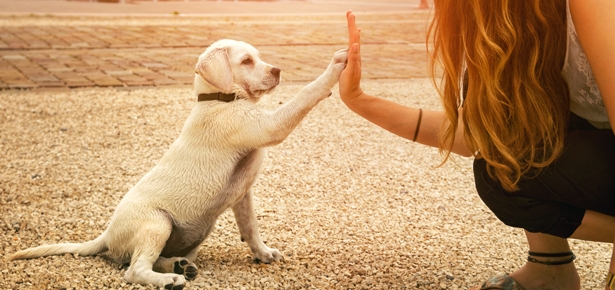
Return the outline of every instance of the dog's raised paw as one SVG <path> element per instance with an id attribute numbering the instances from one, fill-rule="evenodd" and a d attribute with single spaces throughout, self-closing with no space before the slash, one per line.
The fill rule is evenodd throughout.
<path id="1" fill-rule="evenodd" d="M 336 78 L 337 79 L 346 66 L 347 62 L 347 58 L 348 54 L 347 53 L 348 49 L 345 49 L 335 52 L 333 59 L 330 64 L 329 69 L 331 69 Z"/>
<path id="2" fill-rule="evenodd" d="M 181 259 L 183 260 L 175 261 L 174 264 L 174 270 L 173 268 L 174 273 L 184 275 L 184 276 L 187 280 L 191 280 L 195 279 L 198 273 L 197 267 L 187 259 Z"/>
<path id="3" fill-rule="evenodd" d="M 333 63 L 334 62 L 335 64 L 344 63 L 344 65 L 347 61 L 348 53 L 348 49 L 343 49 L 334 53 Z"/>

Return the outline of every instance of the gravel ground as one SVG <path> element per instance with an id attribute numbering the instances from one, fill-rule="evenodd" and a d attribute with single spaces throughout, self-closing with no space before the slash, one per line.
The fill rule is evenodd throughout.
<path id="1" fill-rule="evenodd" d="M 262 235 L 267 244 L 284 252 L 285 261 L 267 265 L 253 263 L 247 246 L 241 242 L 231 211 L 222 215 L 214 231 L 201 248 L 196 264 L 199 268 L 199 278 L 188 283 L 188 289 L 467 289 L 498 273 L 512 271 L 524 263 L 527 247 L 522 230 L 506 227 L 486 208 L 474 191 L 470 159 L 458 157 L 438 168 L 441 159 L 437 151 L 397 137 L 371 124 L 350 112 L 335 94 L 320 103 L 283 143 L 270 149 L 259 179 L 254 187 L 256 209 Z M 103 231 L 116 205 L 127 190 L 154 165 L 177 135 L 194 102 L 190 88 L 156 88 L 139 90 L 120 90 L 102 89 L 59 92 L 0 92 L 0 289 L 155 289 L 151 286 L 125 284 L 123 276 L 124 269 L 101 256 L 87 257 L 67 255 L 8 262 L 8 255 L 20 249 L 47 243 L 91 240 Z M 404 104 L 438 109 L 438 100 L 428 80 L 417 79 L 401 82 L 364 82 L 364 90 Z M 608 267 L 611 245 L 571 240 L 584 289 L 600 289 Z M 274 108 L 301 88 L 287 84 L 262 101 L 265 107 Z"/>

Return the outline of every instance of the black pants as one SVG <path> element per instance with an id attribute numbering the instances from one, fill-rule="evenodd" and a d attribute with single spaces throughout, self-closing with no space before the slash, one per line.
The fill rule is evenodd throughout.
<path id="1" fill-rule="evenodd" d="M 484 159 L 474 160 L 474 171 L 476 187 L 480 197 L 499 219 L 507 225 L 524 229 L 530 232 L 537 232 L 567 238 L 575 231 L 580 224 L 586 210 L 591 210 L 615 217 L 615 136 L 612 130 L 597 130 L 585 120 L 571 113 L 571 120 L 566 137 L 564 153 L 557 160 L 536 177 L 529 179 L 522 179 L 519 184 L 520 190 L 515 192 L 508 192 L 502 188 L 499 182 L 489 177 Z"/>

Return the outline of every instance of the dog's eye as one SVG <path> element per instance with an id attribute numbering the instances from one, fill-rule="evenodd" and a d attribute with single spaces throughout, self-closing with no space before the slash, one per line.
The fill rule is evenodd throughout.
<path id="1" fill-rule="evenodd" d="M 253 60 L 251 58 L 247 58 L 243 60 L 242 63 L 244 65 L 249 65 L 253 64 Z"/>

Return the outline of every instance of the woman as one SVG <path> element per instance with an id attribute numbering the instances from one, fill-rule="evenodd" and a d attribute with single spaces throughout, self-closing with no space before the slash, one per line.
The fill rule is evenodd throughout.
<path id="1" fill-rule="evenodd" d="M 361 88 L 360 30 L 356 27 L 353 12 L 347 13 L 349 36 L 348 64 L 340 79 L 340 94 L 343 101 L 352 111 L 385 129 L 402 137 L 440 149 L 447 158 L 450 153 L 475 157 L 474 168 L 477 191 L 485 203 L 504 224 L 525 229 L 529 247 L 528 263 L 510 275 L 495 277 L 484 283 L 480 289 L 580 289 L 580 280 L 573 262 L 575 255 L 570 251 L 567 238 L 613 243 L 615 238 L 615 127 L 611 126 L 615 118 L 615 19 L 611 16 L 615 10 L 615 1 L 603 0 L 464 0 L 435 0 L 433 5 L 435 13 L 427 39 L 431 41 L 432 73 L 439 64 L 443 72 L 438 90 L 442 99 L 444 111 L 433 111 L 406 107 L 365 93 Z M 615 261 L 612 257 L 609 273 L 615 273 Z M 612 286 L 606 285 L 604 289 L 615 289 L 615 281 Z"/>

